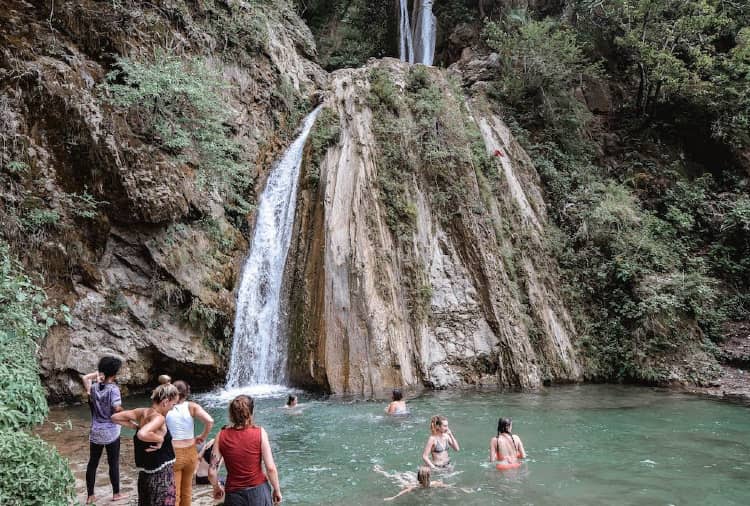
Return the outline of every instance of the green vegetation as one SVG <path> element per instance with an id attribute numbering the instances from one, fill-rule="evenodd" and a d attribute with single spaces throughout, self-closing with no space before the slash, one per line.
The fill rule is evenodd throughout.
<path id="1" fill-rule="evenodd" d="M 125 108 L 133 124 L 140 126 L 141 133 L 146 139 L 173 156 L 177 161 L 189 164 L 197 169 L 197 181 L 200 186 L 228 195 L 228 208 L 239 214 L 246 214 L 251 205 L 242 197 L 252 182 L 241 157 L 242 151 L 226 123 L 229 119 L 229 109 L 221 94 L 226 86 L 217 72 L 211 69 L 203 60 L 193 57 L 177 57 L 158 50 L 151 61 L 137 61 L 126 58 L 118 58 L 115 70 L 109 73 L 103 88 L 109 101 L 116 106 Z"/>
<path id="2" fill-rule="evenodd" d="M 296 0 L 297 11 L 306 21 L 315 36 L 318 45 L 320 65 L 329 70 L 362 66 L 369 57 L 397 56 L 396 35 L 393 31 L 396 25 L 392 21 L 392 3 L 388 0 Z"/>
<path id="3" fill-rule="evenodd" d="M 310 152 L 309 161 L 306 172 L 306 182 L 313 190 L 317 189 L 320 178 L 320 166 L 327 150 L 338 143 L 340 138 L 340 119 L 337 110 L 330 107 L 326 107 L 319 113 L 309 137 Z"/>
<path id="4" fill-rule="evenodd" d="M 74 480 L 66 462 L 59 456 L 55 450 L 36 437 L 27 434 L 22 430 L 43 422 L 48 409 L 36 359 L 37 346 L 51 325 L 55 323 L 54 313 L 46 308 L 46 295 L 24 272 L 20 264 L 11 257 L 7 244 L 1 242 L 0 247 L 0 451 L 4 457 L 0 460 L 0 504 L 15 505 L 67 505 L 72 501 L 74 494 Z"/>
<path id="5" fill-rule="evenodd" d="M 624 70 L 623 75 L 637 85 L 629 95 L 633 107 L 641 115 L 667 121 L 683 128 L 695 128 L 719 141 L 736 148 L 750 146 L 750 27 L 750 3 L 715 0 L 616 0 L 605 2 L 578 0 L 574 8 L 581 22 L 581 30 L 595 40 L 614 49 L 618 65 Z"/>
<path id="6" fill-rule="evenodd" d="M 11 431 L 0 428 L 0 451 L 4 455 L 0 465 L 0 504 L 8 506 L 67 506 L 73 503 L 75 495 L 74 480 L 67 461 L 59 456 L 54 448 L 35 436 L 30 435 L 22 431 Z"/>
<path id="7" fill-rule="evenodd" d="M 697 348 L 713 349 L 703 338 L 721 339 L 721 323 L 742 313 L 732 308 L 747 307 L 750 269 L 746 256 L 750 243 L 747 225 L 747 178 L 732 170 L 731 160 L 719 156 L 706 173 L 696 173 L 695 164 L 689 166 L 675 131 L 689 123 L 729 133 L 716 125 L 733 124 L 731 136 L 714 136 L 729 147 L 741 146 L 748 128 L 741 128 L 746 116 L 747 73 L 740 18 L 732 19 L 731 14 L 747 16 L 729 3 L 702 1 L 680 2 L 576 2 L 581 23 L 576 28 L 554 18 L 536 20 L 518 13 L 486 25 L 483 34 L 489 47 L 500 54 L 504 65 L 490 94 L 497 104 L 516 118 L 508 122 L 533 159 L 544 181 L 551 213 L 563 234 L 549 234 L 563 269 L 570 301 L 580 309 L 579 329 L 587 329 L 581 341 L 596 378 L 666 381 L 669 363 L 678 355 L 688 358 Z M 575 88 L 603 78 L 603 66 L 594 55 L 607 53 L 603 48 L 617 47 L 618 62 L 608 61 L 609 73 L 623 73 L 623 90 L 633 90 L 632 101 L 623 109 L 619 137 L 626 139 L 622 151 L 608 158 L 606 167 L 591 136 L 592 116 L 574 94 Z M 706 381 L 706 375 L 698 375 L 693 381 Z"/>

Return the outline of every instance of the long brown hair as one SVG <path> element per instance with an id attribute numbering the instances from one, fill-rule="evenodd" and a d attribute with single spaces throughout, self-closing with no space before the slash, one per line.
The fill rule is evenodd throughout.
<path id="1" fill-rule="evenodd" d="M 233 399 L 229 406 L 229 418 L 235 428 L 243 428 L 254 425 L 253 420 L 254 402 L 253 398 L 247 395 L 239 395 Z"/>

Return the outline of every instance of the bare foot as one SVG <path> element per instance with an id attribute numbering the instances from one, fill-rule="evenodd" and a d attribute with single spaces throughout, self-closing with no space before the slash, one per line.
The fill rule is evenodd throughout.
<path id="1" fill-rule="evenodd" d="M 128 497 L 128 494 L 123 493 L 113 494 L 112 500 L 113 502 L 125 499 Z"/>
<path id="2" fill-rule="evenodd" d="M 96 496 L 92 495 L 87 497 L 86 504 L 95 504 L 96 500 Z"/>

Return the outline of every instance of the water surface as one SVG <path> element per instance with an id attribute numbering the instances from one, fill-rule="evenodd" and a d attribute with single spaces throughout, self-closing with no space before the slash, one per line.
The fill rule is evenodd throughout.
<path id="1" fill-rule="evenodd" d="M 376 465 L 389 472 L 416 471 L 428 433 L 429 419 L 434 413 L 446 415 L 462 451 L 450 453 L 456 471 L 442 478 L 454 488 L 416 491 L 396 499 L 393 504 L 412 505 L 472 504 L 477 506 L 503 504 L 544 505 L 574 504 L 583 505 L 619 504 L 626 505 L 746 505 L 750 503 L 750 412 L 746 407 L 655 389 L 589 385 L 551 388 L 536 392 L 429 392 L 407 402 L 413 414 L 399 419 L 384 416 L 385 401 L 299 398 L 306 405 L 299 415 L 280 408 L 285 399 L 277 396 L 257 399 L 256 420 L 270 433 L 286 504 L 376 505 L 400 490 L 395 480 L 372 471 Z M 500 473 L 488 464 L 488 444 L 500 415 L 514 419 L 514 432 L 522 438 L 529 457 L 521 470 Z M 214 404 L 210 409 L 219 427 L 226 422 L 226 397 L 208 395 L 197 397 L 204 404 Z M 68 409 L 66 415 L 85 424 L 87 412 L 81 409 Z M 100 484 L 106 485 L 106 466 L 100 466 Z M 126 404 L 146 404 L 144 399 L 126 399 Z"/>

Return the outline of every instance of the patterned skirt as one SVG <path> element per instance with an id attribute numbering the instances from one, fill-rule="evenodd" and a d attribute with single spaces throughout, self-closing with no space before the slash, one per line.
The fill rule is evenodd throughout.
<path id="1" fill-rule="evenodd" d="M 176 498 L 173 463 L 165 466 L 161 469 L 153 473 L 139 472 L 138 479 L 138 506 L 175 506 Z"/>

